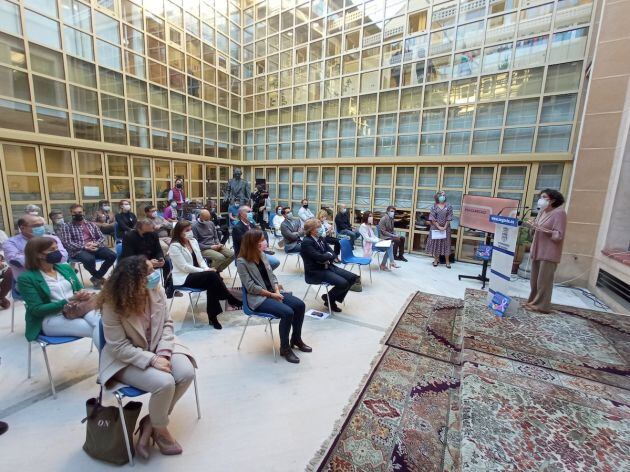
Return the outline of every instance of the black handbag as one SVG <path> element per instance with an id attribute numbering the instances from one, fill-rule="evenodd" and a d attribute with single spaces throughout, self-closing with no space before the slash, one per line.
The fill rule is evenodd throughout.
<path id="1" fill-rule="evenodd" d="M 123 465 L 129 462 L 125 439 L 123 433 L 118 406 L 102 406 L 102 390 L 97 398 L 91 398 L 86 401 L 87 416 L 81 422 L 87 422 L 86 435 L 86 440 L 83 446 L 84 451 L 92 458 L 119 465 Z M 134 455 L 133 434 L 142 406 L 141 402 L 130 401 L 123 407 L 124 417 L 132 455 Z"/>

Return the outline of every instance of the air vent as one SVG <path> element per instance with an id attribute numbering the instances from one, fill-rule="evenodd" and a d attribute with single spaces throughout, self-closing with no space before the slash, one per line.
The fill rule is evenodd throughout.
<path id="1" fill-rule="evenodd" d="M 598 275 L 596 286 L 602 289 L 610 296 L 619 302 L 623 306 L 630 309 L 630 285 L 618 278 L 605 271 L 600 269 Z"/>

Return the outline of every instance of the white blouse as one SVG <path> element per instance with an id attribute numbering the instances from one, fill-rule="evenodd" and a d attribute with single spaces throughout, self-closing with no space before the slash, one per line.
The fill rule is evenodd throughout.
<path id="1" fill-rule="evenodd" d="M 51 301 L 69 300 L 74 294 L 71 283 L 64 277 L 58 273 L 56 277 L 51 276 L 42 271 L 40 271 L 42 275 L 50 290 L 51 296 Z"/>

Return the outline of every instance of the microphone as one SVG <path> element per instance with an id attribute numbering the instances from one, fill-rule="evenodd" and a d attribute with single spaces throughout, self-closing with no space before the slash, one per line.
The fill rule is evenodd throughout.
<path id="1" fill-rule="evenodd" d="M 505 207 L 500 210 L 498 214 L 500 217 L 504 210 L 510 210 L 514 209 L 519 210 L 521 209 L 524 210 L 524 214 L 526 213 L 525 210 L 529 210 L 531 208 L 527 206 L 513 206 L 511 207 Z M 517 218 L 519 213 L 517 210 Z"/>

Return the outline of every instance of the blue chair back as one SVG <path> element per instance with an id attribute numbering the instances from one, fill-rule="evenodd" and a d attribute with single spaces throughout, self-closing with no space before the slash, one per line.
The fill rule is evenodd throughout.
<path id="1" fill-rule="evenodd" d="M 11 289 L 12 297 L 14 301 L 23 301 L 23 299 L 17 287 L 17 280 L 14 278 L 12 281 L 12 285 Z"/>
<path id="2" fill-rule="evenodd" d="M 242 298 L 243 307 L 242 307 L 245 314 L 251 316 L 255 314 L 254 312 L 249 305 L 247 299 L 247 292 L 245 288 L 246 287 L 242 287 L 242 291 L 243 299 Z"/>
<path id="3" fill-rule="evenodd" d="M 354 257 L 355 257 L 353 251 L 351 244 L 349 239 L 341 239 L 340 241 L 341 253 L 341 257 L 342 261 L 345 260 L 349 260 Z"/>
<path id="4" fill-rule="evenodd" d="M 105 337 L 104 335 L 104 331 L 102 319 L 99 319 L 99 348 L 98 346 L 99 358 L 101 353 L 101 352 L 104 347 L 106 343 Z"/>
<path id="5" fill-rule="evenodd" d="M 117 258 L 117 261 L 119 261 L 121 257 L 123 248 L 122 242 L 116 242 L 115 247 L 116 254 Z"/>

